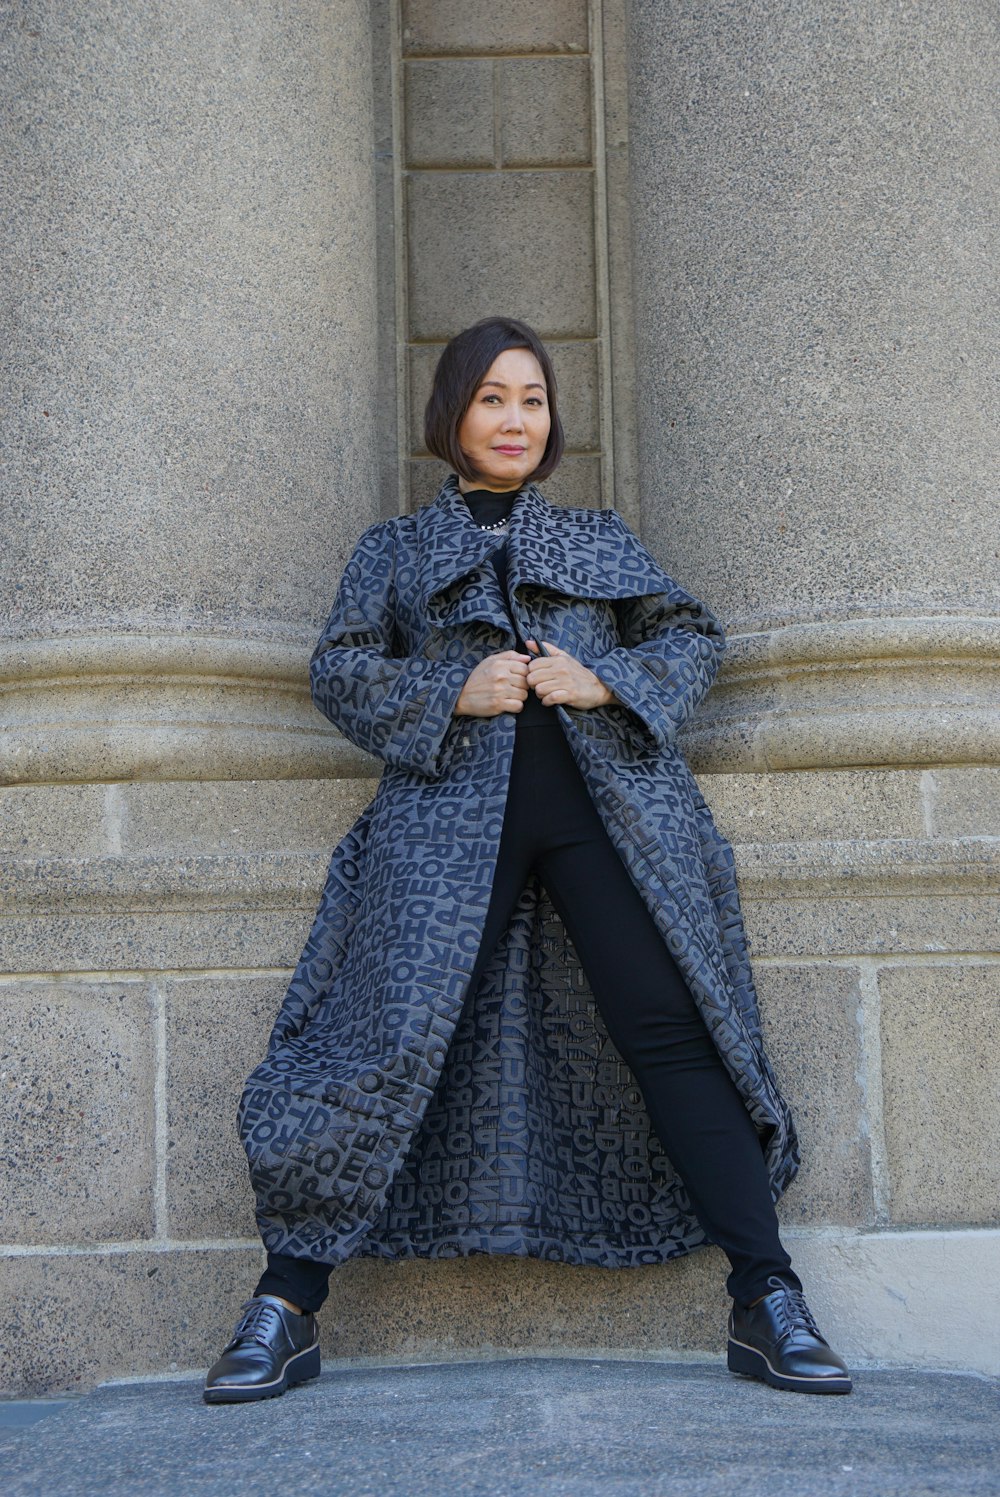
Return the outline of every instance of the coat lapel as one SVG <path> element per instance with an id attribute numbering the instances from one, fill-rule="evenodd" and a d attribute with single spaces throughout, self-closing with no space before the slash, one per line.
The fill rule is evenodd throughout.
<path id="1" fill-rule="evenodd" d="M 517 588 L 533 585 L 570 596 L 588 599 L 613 599 L 671 591 L 677 585 L 659 567 L 652 556 L 612 511 L 562 507 L 548 502 L 537 487 L 531 483 L 516 499 L 509 528 L 509 583 L 512 594 Z"/>
<path id="2" fill-rule="evenodd" d="M 433 501 L 416 512 L 420 608 L 429 622 L 437 627 L 462 625 L 475 621 L 485 622 L 503 630 L 510 630 L 508 610 L 489 556 L 502 542 L 502 536 L 479 529 L 458 487 L 457 475 L 451 474 Z"/>
<path id="3" fill-rule="evenodd" d="M 511 591 L 533 585 L 571 596 L 594 599 L 610 599 L 671 591 L 676 585 L 627 527 L 602 510 L 567 509 L 550 503 L 534 484 L 528 484 L 515 498 L 508 528 L 508 584 Z M 478 618 L 503 628 L 509 624 L 507 609 L 492 567 L 486 561 L 498 542 L 497 535 L 481 530 L 473 520 L 454 474 L 449 475 L 433 502 L 417 512 L 421 604 L 431 622 L 455 624 Z M 447 599 L 437 597 L 467 576 L 469 585 Z"/>

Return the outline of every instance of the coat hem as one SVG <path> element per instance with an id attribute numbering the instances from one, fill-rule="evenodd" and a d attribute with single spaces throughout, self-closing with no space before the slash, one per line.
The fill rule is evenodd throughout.
<path id="1" fill-rule="evenodd" d="M 365 1237 L 352 1256 L 396 1260 L 411 1258 L 450 1258 L 480 1255 L 532 1258 L 578 1266 L 617 1268 L 647 1266 L 668 1261 L 710 1245 L 710 1241 L 700 1227 L 693 1227 L 689 1235 L 673 1240 L 632 1241 L 601 1236 L 581 1236 L 525 1230 L 523 1226 L 514 1225 L 487 1229 L 468 1226 L 452 1229 L 434 1228 L 422 1233 L 411 1231 L 397 1238 Z"/>

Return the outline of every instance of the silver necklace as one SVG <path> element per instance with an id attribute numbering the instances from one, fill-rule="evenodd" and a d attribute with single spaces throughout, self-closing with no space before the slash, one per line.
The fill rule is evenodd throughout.
<path id="1" fill-rule="evenodd" d="M 478 528 L 485 531 L 495 532 L 506 528 L 509 522 L 509 517 L 506 517 L 496 522 L 489 524 L 479 524 Z"/>

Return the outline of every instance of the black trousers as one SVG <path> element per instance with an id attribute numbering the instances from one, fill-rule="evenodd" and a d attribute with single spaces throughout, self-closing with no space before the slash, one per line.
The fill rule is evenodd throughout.
<path id="1" fill-rule="evenodd" d="M 481 944 L 468 991 L 475 987 L 532 869 L 536 869 L 575 946 L 610 1037 L 635 1076 L 658 1137 L 684 1185 L 707 1236 L 724 1250 L 731 1264 L 726 1289 L 742 1304 L 768 1291 L 767 1278 L 774 1273 L 793 1288 L 802 1288 L 780 1239 L 763 1154 L 755 1128 L 677 966 L 599 816 L 557 720 L 550 724 L 518 727 L 495 877 Z M 326 1296 L 330 1266 L 280 1255 L 268 1255 L 268 1268 L 255 1291 L 279 1294 L 306 1309 L 317 1309 Z"/>

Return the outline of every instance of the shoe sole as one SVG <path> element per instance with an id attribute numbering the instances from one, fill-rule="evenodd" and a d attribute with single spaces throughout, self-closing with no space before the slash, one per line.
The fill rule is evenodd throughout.
<path id="1" fill-rule="evenodd" d="M 732 1372 L 762 1380 L 774 1387 L 782 1390 L 818 1394 L 846 1394 L 852 1391 L 852 1379 L 842 1376 L 809 1377 L 780 1373 L 772 1366 L 764 1353 L 730 1338 L 728 1342 L 728 1367 Z"/>
<path id="2" fill-rule="evenodd" d="M 320 1376 L 320 1345 L 316 1344 L 295 1355 L 284 1364 L 280 1377 L 266 1384 L 227 1384 L 203 1389 L 203 1401 L 210 1404 L 255 1401 L 276 1397 L 282 1394 L 290 1387 Z"/>

